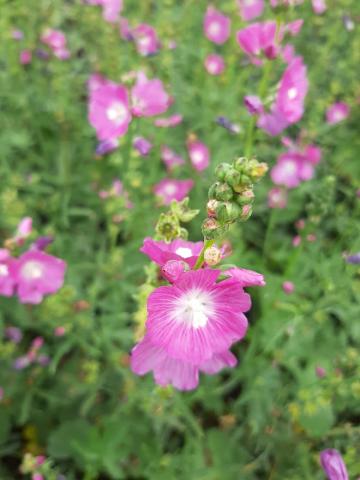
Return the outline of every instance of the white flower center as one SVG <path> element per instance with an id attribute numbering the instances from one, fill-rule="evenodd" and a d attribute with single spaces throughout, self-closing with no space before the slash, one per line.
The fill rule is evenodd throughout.
<path id="1" fill-rule="evenodd" d="M 114 123 L 119 124 L 123 123 L 127 117 L 127 110 L 124 104 L 123 104 L 119 102 L 115 102 L 110 105 L 110 106 L 106 111 L 107 118 Z"/>
<path id="2" fill-rule="evenodd" d="M 165 194 L 170 195 L 172 195 L 176 193 L 177 189 L 175 185 L 171 183 L 168 183 L 164 188 L 164 190 Z"/>
<path id="3" fill-rule="evenodd" d="M 196 329 L 205 327 L 210 316 L 214 315 L 214 305 L 210 293 L 197 289 L 193 289 L 186 292 L 174 302 L 174 309 L 173 314 L 176 321 L 185 322 L 188 326 Z"/>
<path id="4" fill-rule="evenodd" d="M 245 6 L 250 6 L 254 5 L 254 0 L 245 0 L 244 2 Z"/>
<path id="5" fill-rule="evenodd" d="M 145 48 L 149 47 L 151 42 L 151 38 L 148 36 L 144 36 L 140 38 L 139 37 L 138 42 L 139 46 Z"/>
<path id="6" fill-rule="evenodd" d="M 218 35 L 221 31 L 221 26 L 219 22 L 214 21 L 213 23 L 212 21 L 208 27 L 208 32 L 209 34 L 215 36 L 213 35 Z"/>
<path id="7" fill-rule="evenodd" d="M 9 272 L 7 265 L 3 264 L 0 264 L 0 277 L 3 276 L 3 277 L 8 276 Z"/>
<path id="8" fill-rule="evenodd" d="M 191 159 L 194 164 L 198 164 L 202 162 L 203 160 L 203 153 L 201 151 L 197 150 L 196 150 L 191 153 Z"/>
<path id="9" fill-rule="evenodd" d="M 24 278 L 29 280 L 34 279 L 38 279 L 42 277 L 43 273 L 43 267 L 41 263 L 34 261 L 30 261 L 26 263 L 25 264 L 21 269 L 21 273 Z"/>
<path id="10" fill-rule="evenodd" d="M 284 173 L 289 175 L 295 173 L 297 169 L 296 166 L 295 162 L 289 161 L 284 163 L 283 168 Z"/>
<path id="11" fill-rule="evenodd" d="M 288 90 L 288 98 L 291 100 L 295 99 L 297 97 L 298 91 L 295 87 L 293 87 Z"/>
<path id="12" fill-rule="evenodd" d="M 344 117 L 343 112 L 339 110 L 335 110 L 333 114 L 333 116 L 334 120 L 339 121 L 343 119 Z"/>
<path id="13" fill-rule="evenodd" d="M 186 247 L 180 247 L 176 249 L 175 253 L 183 258 L 188 258 L 192 256 L 193 255 L 191 249 Z"/>
<path id="14" fill-rule="evenodd" d="M 207 66 L 208 67 L 208 71 L 211 73 L 216 73 L 218 68 L 216 67 L 218 67 L 216 62 L 212 61 L 210 61 Z"/>

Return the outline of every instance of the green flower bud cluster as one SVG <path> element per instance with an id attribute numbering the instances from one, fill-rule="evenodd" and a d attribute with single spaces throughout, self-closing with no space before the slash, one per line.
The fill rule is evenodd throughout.
<path id="1" fill-rule="evenodd" d="M 255 196 L 253 190 L 254 184 L 264 176 L 268 169 L 267 164 L 259 162 L 255 159 L 248 159 L 244 157 L 239 157 L 232 164 L 226 163 L 222 163 L 217 166 L 215 173 L 218 181 L 213 184 L 209 190 L 209 200 L 207 206 L 208 217 L 203 223 L 202 228 L 203 234 L 206 239 L 213 239 L 218 238 L 226 232 L 231 224 L 237 221 L 245 221 L 251 216 L 252 210 L 252 203 Z"/>
<path id="2" fill-rule="evenodd" d="M 189 198 L 185 198 L 180 202 L 173 200 L 170 207 L 170 210 L 166 213 L 161 214 L 155 228 L 158 239 L 169 242 L 177 238 L 182 238 L 186 239 L 188 237 L 188 233 L 185 228 L 181 227 L 181 223 L 186 223 L 191 221 L 199 212 L 199 210 L 194 210 L 189 208 Z"/>

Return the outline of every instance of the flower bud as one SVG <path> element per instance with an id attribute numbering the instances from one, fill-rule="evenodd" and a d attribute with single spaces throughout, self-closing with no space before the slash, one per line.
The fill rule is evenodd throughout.
<path id="1" fill-rule="evenodd" d="M 231 200 L 233 196 L 233 192 L 230 186 L 226 183 L 223 183 L 217 182 L 211 186 L 209 190 L 209 197 L 210 199 L 214 199 L 222 201 L 227 201 Z"/>
<path id="2" fill-rule="evenodd" d="M 242 208 L 240 218 L 241 221 L 245 221 L 249 219 L 252 213 L 252 206 L 248 204 L 249 205 L 244 205 Z"/>
<path id="3" fill-rule="evenodd" d="M 209 217 L 215 217 L 216 215 L 216 209 L 219 203 L 218 201 L 214 199 L 210 199 L 207 204 L 207 213 Z"/>
<path id="4" fill-rule="evenodd" d="M 239 205 L 243 205 L 250 204 L 253 200 L 255 196 L 253 190 L 250 188 L 246 188 L 242 190 L 237 197 L 236 200 Z"/>
<path id="5" fill-rule="evenodd" d="M 320 457 L 320 461 L 323 469 L 329 480 L 348 480 L 349 478 L 344 462 L 341 455 L 337 450 L 333 449 L 328 449 L 321 452 Z"/>
<path id="6" fill-rule="evenodd" d="M 223 226 L 214 218 L 209 218 L 205 219 L 202 225 L 202 231 L 204 238 L 209 240 L 211 239 L 215 239 L 221 236 L 227 231 L 228 227 L 227 225 Z"/>
<path id="7" fill-rule="evenodd" d="M 220 249 L 214 245 L 205 250 L 204 255 L 204 259 L 206 263 L 210 266 L 212 266 L 216 265 L 220 262 L 222 257 Z"/>
<path id="8" fill-rule="evenodd" d="M 175 260 L 169 260 L 162 266 L 161 271 L 163 277 L 171 283 L 175 282 L 184 272 L 187 266 L 186 262 Z"/>
<path id="9" fill-rule="evenodd" d="M 259 180 L 265 175 L 268 170 L 268 165 L 264 162 L 260 162 L 260 163 L 255 160 L 256 164 L 256 165 L 253 166 L 250 171 L 250 174 L 254 180 L 254 181 L 258 181 Z"/>
<path id="10" fill-rule="evenodd" d="M 226 223 L 231 223 L 235 221 L 241 216 L 242 212 L 241 207 L 239 207 L 236 203 L 232 202 L 219 202 L 219 204 L 217 208 L 216 209 L 216 217 L 219 221 L 221 224 Z"/>
<path id="11" fill-rule="evenodd" d="M 159 218 L 158 222 L 156 226 L 156 232 L 160 237 L 160 238 L 166 240 L 164 241 L 169 241 L 180 236 L 181 233 L 181 229 L 178 218 L 172 213 L 162 213 Z"/>
<path id="12" fill-rule="evenodd" d="M 227 173 L 231 167 L 231 165 L 227 163 L 221 163 L 216 167 L 215 171 L 215 175 L 219 181 L 224 181 Z"/>
<path id="13" fill-rule="evenodd" d="M 236 159 L 233 164 L 235 169 L 239 172 L 241 173 L 243 172 L 245 167 L 247 163 L 247 159 L 244 157 L 240 157 Z"/>
<path id="14" fill-rule="evenodd" d="M 230 185 L 232 187 L 239 185 L 241 176 L 239 172 L 233 167 L 230 167 L 226 173 L 225 178 L 226 183 Z"/>

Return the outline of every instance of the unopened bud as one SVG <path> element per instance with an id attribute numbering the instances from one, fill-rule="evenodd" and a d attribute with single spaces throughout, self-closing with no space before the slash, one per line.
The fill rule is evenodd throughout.
<path id="1" fill-rule="evenodd" d="M 228 171 L 232 168 L 230 164 L 226 163 L 221 163 L 216 167 L 215 171 L 215 175 L 219 181 L 224 181 L 225 179 L 225 177 Z"/>
<path id="2" fill-rule="evenodd" d="M 224 226 L 219 223 L 215 218 L 208 218 L 206 219 L 205 219 L 202 225 L 202 232 L 205 239 L 215 239 L 219 237 L 224 234 L 227 230 L 229 226 Z"/>
<path id="3" fill-rule="evenodd" d="M 232 202 L 220 202 L 216 210 L 216 216 L 219 221 L 221 224 L 226 223 L 231 223 L 235 221 L 241 216 L 242 212 L 241 207 L 239 207 L 236 203 Z"/>
<path id="4" fill-rule="evenodd" d="M 240 219 L 241 221 L 245 221 L 249 219 L 252 213 L 252 206 L 248 204 L 242 207 L 241 216 L 240 214 Z"/>
<path id="5" fill-rule="evenodd" d="M 210 266 L 212 266 L 216 265 L 220 262 L 222 257 L 221 252 L 221 250 L 217 247 L 213 245 L 205 250 L 204 255 L 204 259 L 206 263 Z"/>
<path id="6" fill-rule="evenodd" d="M 251 175 L 255 181 L 259 180 L 265 175 L 268 170 L 268 165 L 264 162 L 257 163 L 259 163 L 250 170 Z"/>
<path id="7" fill-rule="evenodd" d="M 216 209 L 219 203 L 218 201 L 214 199 L 210 199 L 207 204 L 207 213 L 209 217 L 215 217 L 216 215 Z"/>
<path id="8" fill-rule="evenodd" d="M 226 183 L 223 183 L 217 182 L 211 186 L 209 190 L 209 198 L 211 199 L 215 199 L 221 201 L 228 201 L 232 199 L 233 197 L 233 191 L 231 187 Z"/>
<path id="9" fill-rule="evenodd" d="M 253 200 L 255 196 L 253 190 L 250 188 L 246 188 L 242 190 L 237 197 L 237 202 L 239 205 L 243 205 L 250 204 Z"/>
<path id="10" fill-rule="evenodd" d="M 185 262 L 176 260 L 169 260 L 162 266 L 161 271 L 163 277 L 171 283 L 175 282 L 184 272 L 187 266 L 188 269 L 188 266 Z"/>
<path id="11" fill-rule="evenodd" d="M 241 176 L 239 172 L 233 167 L 230 167 L 227 172 L 225 176 L 225 181 L 232 187 L 239 185 Z"/>

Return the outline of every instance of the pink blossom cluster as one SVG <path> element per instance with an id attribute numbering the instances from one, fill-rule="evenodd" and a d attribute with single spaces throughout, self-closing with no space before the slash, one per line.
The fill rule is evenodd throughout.
<path id="1" fill-rule="evenodd" d="M 71 54 L 67 47 L 67 40 L 65 34 L 61 31 L 48 28 L 44 32 L 41 37 L 41 41 L 50 48 L 54 55 L 56 57 L 61 60 L 65 60 L 69 58 Z"/>
<path id="2" fill-rule="evenodd" d="M 123 8 L 123 0 L 86 0 L 86 3 L 92 5 L 98 5 L 102 7 L 103 11 L 103 19 L 111 23 L 115 23 L 119 20 L 119 16 Z"/>
<path id="3" fill-rule="evenodd" d="M 66 263 L 62 260 L 56 257 L 50 255 L 42 251 L 53 239 L 49 237 L 39 237 L 30 247 L 30 248 L 18 257 L 14 257 L 8 248 L 0 248 L 0 295 L 8 297 L 16 295 L 21 303 L 40 304 L 45 295 L 57 292 L 63 286 Z M 32 228 L 32 219 L 26 216 L 20 223 L 13 238 L 7 240 L 7 245 L 12 246 L 21 247 L 27 237 L 31 234 Z"/>
<path id="4" fill-rule="evenodd" d="M 147 311 L 146 333 L 144 337 L 134 348 L 131 355 L 131 367 L 134 373 L 142 376 L 152 370 L 156 384 L 163 386 L 172 385 L 179 390 L 191 390 L 197 387 L 200 372 L 212 375 L 227 367 L 234 367 L 237 362 L 236 357 L 230 352 L 230 347 L 245 336 L 249 324 L 244 314 L 251 306 L 250 296 L 244 291 L 245 287 L 265 284 L 263 276 L 253 271 L 237 268 L 227 270 L 224 276 L 220 270 L 205 267 L 197 270 L 193 270 L 203 246 L 202 242 L 194 243 L 178 239 L 168 243 L 157 241 L 147 237 L 141 250 L 153 261 L 159 265 L 162 275 L 170 284 L 155 289 L 148 298 Z"/>

